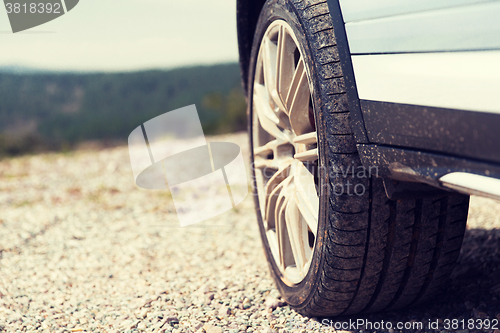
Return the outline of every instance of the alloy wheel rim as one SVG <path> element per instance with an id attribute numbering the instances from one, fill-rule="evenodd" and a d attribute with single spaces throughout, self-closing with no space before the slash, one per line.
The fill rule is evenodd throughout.
<path id="1" fill-rule="evenodd" d="M 306 276 L 311 263 L 317 236 L 319 204 L 317 171 L 318 167 L 318 159 L 317 136 L 314 119 L 314 105 L 305 64 L 297 39 L 289 25 L 284 20 L 276 20 L 268 27 L 261 42 L 257 60 L 253 90 L 252 130 L 254 166 L 259 204 L 267 240 L 275 263 L 282 275 L 284 282 L 291 285 L 300 283 Z"/>

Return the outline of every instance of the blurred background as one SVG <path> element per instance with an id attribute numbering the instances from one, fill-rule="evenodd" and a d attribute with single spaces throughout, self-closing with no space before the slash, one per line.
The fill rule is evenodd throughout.
<path id="1" fill-rule="evenodd" d="M 109 1 L 87 0 L 80 2 L 72 11 L 50 22 L 23 32 L 12 34 L 6 11 L 0 9 L 0 42 L 2 49 L 0 56 L 0 156 L 11 156 L 49 150 L 70 150 L 87 144 L 110 145 L 125 143 L 130 132 L 139 124 L 165 112 L 196 103 L 205 134 L 220 134 L 245 130 L 245 105 L 237 62 L 236 5 L 234 0 L 213 0 L 209 1 L 191 0 L 131 0 Z"/>

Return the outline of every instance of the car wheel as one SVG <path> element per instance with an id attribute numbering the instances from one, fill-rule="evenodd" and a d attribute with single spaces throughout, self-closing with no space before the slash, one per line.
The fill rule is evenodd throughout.
<path id="1" fill-rule="evenodd" d="M 345 84 L 340 65 L 333 27 L 326 2 L 312 0 L 304 1 L 269 0 L 264 6 L 258 21 L 252 49 L 248 90 L 249 124 L 255 204 L 262 241 L 273 278 L 286 302 L 303 314 L 315 316 L 334 316 L 399 308 L 426 300 L 439 291 L 448 277 L 459 254 L 468 212 L 469 196 L 455 195 L 414 200 L 388 200 L 381 180 L 374 169 L 365 169 L 361 163 L 351 129 Z"/>

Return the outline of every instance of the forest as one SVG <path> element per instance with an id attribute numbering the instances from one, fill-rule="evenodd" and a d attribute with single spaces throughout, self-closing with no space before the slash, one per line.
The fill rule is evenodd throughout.
<path id="1" fill-rule="evenodd" d="M 246 104 L 242 89 L 239 68 L 236 63 L 188 67 L 167 70 L 156 70 L 122 73 L 67 73 L 34 71 L 30 72 L 0 68 L 0 156 L 9 156 L 48 150 L 69 150 L 86 141 L 125 143 L 131 131 L 140 124 L 163 113 L 188 105 L 196 104 L 205 134 L 220 134 L 244 130 L 246 126 Z"/>

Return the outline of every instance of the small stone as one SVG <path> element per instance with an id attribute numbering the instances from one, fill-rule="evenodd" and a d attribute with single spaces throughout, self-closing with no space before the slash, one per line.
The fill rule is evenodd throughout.
<path id="1" fill-rule="evenodd" d="M 269 309 L 274 310 L 279 307 L 284 306 L 286 303 L 275 298 L 270 296 L 269 295 L 266 299 L 265 304 L 266 308 Z"/>
<path id="2" fill-rule="evenodd" d="M 140 313 L 139 317 L 144 319 L 145 318 L 146 318 L 149 311 L 149 309 L 147 308 L 143 308 Z"/>
<path id="3" fill-rule="evenodd" d="M 215 326 L 211 324 L 207 323 L 203 326 L 203 328 L 206 333 L 222 333 L 223 331 L 221 327 Z"/>
<path id="4" fill-rule="evenodd" d="M 472 310 L 474 307 L 474 303 L 469 301 L 465 301 L 464 304 L 465 308 L 468 310 Z"/>
<path id="5" fill-rule="evenodd" d="M 277 319 L 277 317 L 271 313 L 268 313 L 267 316 L 267 320 L 272 321 Z"/>
<path id="6" fill-rule="evenodd" d="M 225 306 L 221 306 L 218 312 L 218 315 L 222 317 L 223 317 L 227 316 L 231 314 L 231 309 L 229 307 Z"/>
<path id="7" fill-rule="evenodd" d="M 198 321 L 197 322 L 196 320 L 191 322 L 191 327 L 194 331 L 198 331 L 199 330 L 204 326 L 202 322 Z"/>
<path id="8" fill-rule="evenodd" d="M 265 327 L 261 332 L 262 333 L 277 333 L 277 332 L 269 327 Z"/>
<path id="9" fill-rule="evenodd" d="M 132 320 L 126 320 L 120 323 L 120 327 L 126 328 L 128 329 L 132 328 L 133 322 Z"/>
<path id="10" fill-rule="evenodd" d="M 489 316 L 487 314 L 478 310 L 474 308 L 473 311 L 475 320 L 476 319 L 485 319 Z"/>
<path id="11" fill-rule="evenodd" d="M 177 317 L 168 317 L 165 321 L 165 323 L 167 323 L 171 325 L 172 326 L 179 324 L 179 321 Z"/>
<path id="12" fill-rule="evenodd" d="M 498 284 L 496 285 L 492 287 L 491 286 L 490 292 L 494 295 L 498 297 L 500 297 L 500 284 Z"/>

